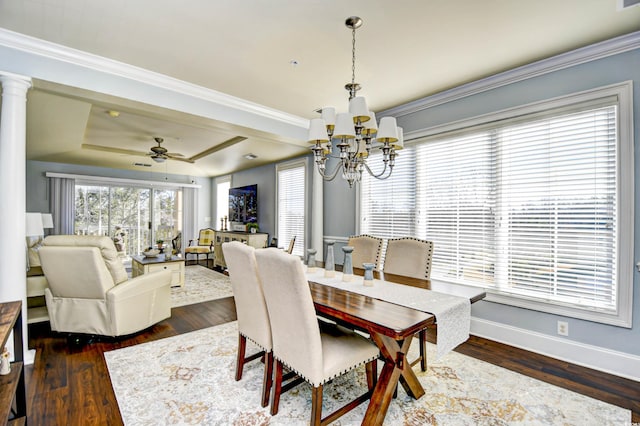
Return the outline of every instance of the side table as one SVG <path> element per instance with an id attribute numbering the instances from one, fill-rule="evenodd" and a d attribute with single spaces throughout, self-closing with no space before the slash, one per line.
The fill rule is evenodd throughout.
<path id="1" fill-rule="evenodd" d="M 10 334 L 13 330 L 14 361 L 11 365 L 11 370 L 9 374 L 0 376 L 0 424 L 7 424 L 10 419 L 13 424 L 26 424 L 26 418 L 27 414 L 26 405 L 26 391 L 23 360 L 22 310 L 22 302 L 18 301 L 11 302 L 0 303 L 0 337 L 2 341 L 1 347 L 3 349 Z M 13 404 L 15 398 L 15 404 L 14 417 L 9 419 Z"/>
<path id="2" fill-rule="evenodd" d="M 157 257 L 146 257 L 141 255 L 132 256 L 132 277 L 135 277 L 146 273 L 146 274 L 162 270 L 170 270 L 172 273 L 171 287 L 183 286 L 185 281 L 185 259 L 173 256 L 168 260 L 166 260 L 164 255 Z"/>
<path id="3" fill-rule="evenodd" d="M 27 272 L 27 324 L 36 323 L 45 321 L 49 321 L 48 311 L 44 300 L 45 290 L 48 286 L 48 283 L 40 266 L 32 266 Z"/>

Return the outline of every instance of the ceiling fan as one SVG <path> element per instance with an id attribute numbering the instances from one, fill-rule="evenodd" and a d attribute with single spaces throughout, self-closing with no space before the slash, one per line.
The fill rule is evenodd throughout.
<path id="1" fill-rule="evenodd" d="M 158 163 L 162 163 L 167 159 L 189 162 L 190 164 L 196 162 L 192 159 L 184 158 L 184 155 L 177 153 L 169 153 L 166 148 L 162 147 L 161 145 L 164 139 L 160 137 L 154 137 L 154 141 L 159 145 L 157 146 L 152 146 L 149 153 L 147 155 L 154 161 Z"/>
<path id="2" fill-rule="evenodd" d="M 177 153 L 170 153 L 161 145 L 165 140 L 161 137 L 154 137 L 153 139 L 159 145 L 151 147 L 149 152 L 138 151 L 101 145 L 87 144 L 82 144 L 81 147 L 85 149 L 101 151 L 136 156 L 149 156 L 154 162 L 161 163 L 168 159 L 191 163 L 195 163 L 195 161 L 205 157 L 248 139 L 243 136 L 236 136 L 194 155 L 187 159 L 184 155 Z"/>

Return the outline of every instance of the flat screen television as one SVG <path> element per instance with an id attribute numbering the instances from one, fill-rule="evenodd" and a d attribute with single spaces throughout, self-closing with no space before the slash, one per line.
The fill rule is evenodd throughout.
<path id="1" fill-rule="evenodd" d="M 245 224 L 258 222 L 257 207 L 257 184 L 256 184 L 239 187 L 229 189 L 229 219 L 233 224 L 233 222 Z"/>

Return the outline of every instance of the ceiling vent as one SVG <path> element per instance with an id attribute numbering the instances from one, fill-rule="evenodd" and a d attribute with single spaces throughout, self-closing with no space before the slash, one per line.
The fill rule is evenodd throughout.
<path id="1" fill-rule="evenodd" d="M 618 11 L 629 8 L 637 6 L 640 6 L 640 0 L 618 0 L 618 8 L 617 6 Z"/>
<path id="2" fill-rule="evenodd" d="M 145 163 L 135 162 L 137 163 L 133 163 L 134 166 L 143 167 L 151 167 L 151 164 Z"/>

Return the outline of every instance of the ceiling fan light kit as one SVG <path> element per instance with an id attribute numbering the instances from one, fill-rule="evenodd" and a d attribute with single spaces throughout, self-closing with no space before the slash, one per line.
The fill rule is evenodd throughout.
<path id="1" fill-rule="evenodd" d="M 311 119 L 307 140 L 314 145 L 310 148 L 314 152 L 315 162 L 319 172 L 323 179 L 329 181 L 333 180 L 342 169 L 342 178 L 347 181 L 351 188 L 355 182 L 360 182 L 363 170 L 367 171 L 371 176 L 377 179 L 386 179 L 391 175 L 395 162 L 397 151 L 403 148 L 403 130 L 397 126 L 395 117 L 385 117 L 381 119 L 379 126 L 376 122 L 375 114 L 368 109 L 365 98 L 356 95 L 361 86 L 355 82 L 355 31 L 362 26 L 363 20 L 356 16 L 351 16 L 345 20 L 346 27 L 352 30 L 352 78 L 351 83 L 346 84 L 345 88 L 349 93 L 349 111 L 336 114 L 334 107 L 324 107 L 320 110 L 322 117 Z M 372 148 L 382 149 L 382 160 L 384 164 L 382 172 L 376 174 L 368 167 L 367 160 Z M 326 162 L 328 158 L 336 158 L 340 161 L 332 172 L 326 172 Z M 338 141 L 335 146 L 338 150 L 338 155 L 332 155 L 333 149 L 332 141 L 335 137 Z"/>

